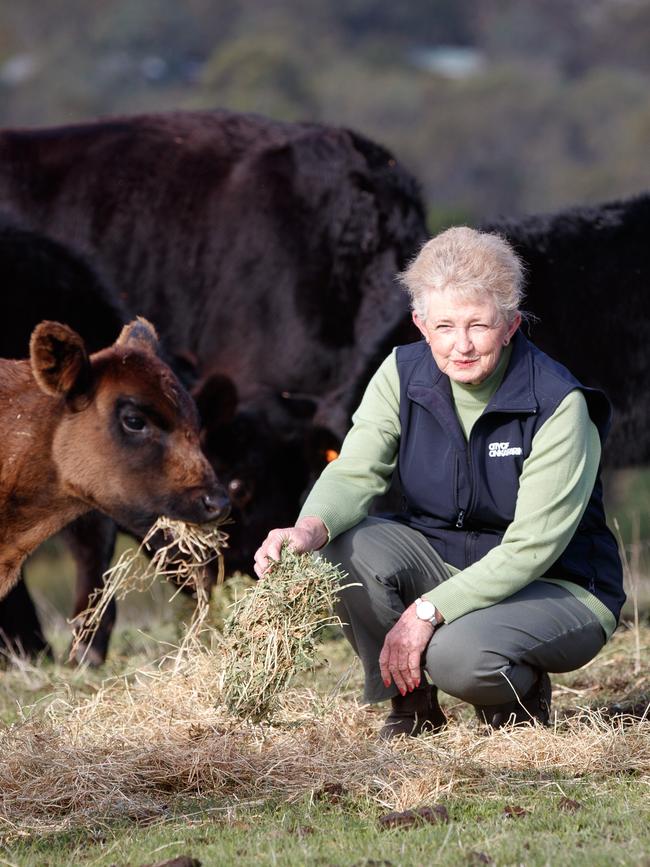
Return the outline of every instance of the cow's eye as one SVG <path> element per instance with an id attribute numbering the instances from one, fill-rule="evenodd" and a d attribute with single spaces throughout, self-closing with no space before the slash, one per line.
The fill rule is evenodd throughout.
<path id="1" fill-rule="evenodd" d="M 122 425 L 125 431 L 135 433 L 140 433 L 144 431 L 147 425 L 147 421 L 145 417 L 139 414 L 133 412 L 129 412 L 122 415 L 121 418 Z"/>
<path id="2" fill-rule="evenodd" d="M 248 504 L 252 498 L 253 492 L 252 485 L 248 484 L 243 480 L 238 478 L 233 478 L 228 484 L 228 494 L 231 501 L 236 507 L 243 508 Z"/>

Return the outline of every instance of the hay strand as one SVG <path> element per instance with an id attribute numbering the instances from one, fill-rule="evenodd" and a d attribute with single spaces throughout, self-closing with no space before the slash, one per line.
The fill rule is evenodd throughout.
<path id="1" fill-rule="evenodd" d="M 83 662 L 91 645 L 92 639 L 113 599 L 120 600 L 133 590 L 148 590 L 157 578 L 172 579 L 179 587 L 173 597 L 188 585 L 196 591 L 197 604 L 189 627 L 184 638 L 184 644 L 189 645 L 197 639 L 208 613 L 209 605 L 207 567 L 216 559 L 218 564 L 217 584 L 222 584 L 224 573 L 222 549 L 227 546 L 228 535 L 222 528 L 225 520 L 199 525 L 160 517 L 152 526 L 137 549 L 127 549 L 120 557 L 117 563 L 103 574 L 103 585 L 91 594 L 87 608 L 72 620 L 74 635 L 68 659 Z M 148 560 L 147 555 L 161 535 L 164 544 L 156 544 L 153 556 Z"/>

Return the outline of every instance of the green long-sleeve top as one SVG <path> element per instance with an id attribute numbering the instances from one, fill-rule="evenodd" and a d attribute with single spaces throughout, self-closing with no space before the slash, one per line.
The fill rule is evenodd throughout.
<path id="1" fill-rule="evenodd" d="M 500 544 L 468 568 L 459 570 L 447 563 L 451 577 L 426 594 L 448 623 L 469 612 L 500 602 L 537 578 L 562 585 L 595 613 L 609 638 L 617 625 L 613 614 L 598 598 L 573 582 L 543 577 L 546 569 L 559 558 L 575 532 L 588 503 L 596 479 L 601 453 L 599 433 L 589 416 L 585 399 L 578 389 L 570 392 L 534 436 L 531 451 L 523 464 L 514 517 Z M 365 519 L 373 497 L 386 493 L 397 462 L 400 435 L 399 380 L 394 350 L 375 373 L 353 418 L 353 426 L 345 438 L 339 457 L 327 466 L 304 503 L 299 517 L 313 516 L 322 519 L 331 539 Z M 450 381 L 456 412 L 466 437 L 501 382 L 510 357 L 510 347 L 504 351 L 496 369 L 485 381 L 475 386 Z"/>

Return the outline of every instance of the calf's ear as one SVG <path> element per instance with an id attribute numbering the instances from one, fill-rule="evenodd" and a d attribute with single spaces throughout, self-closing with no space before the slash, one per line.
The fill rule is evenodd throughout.
<path id="1" fill-rule="evenodd" d="M 35 328 L 30 338 L 30 363 L 36 382 L 44 393 L 54 396 L 79 396 L 88 392 L 92 382 L 92 370 L 84 342 L 80 335 L 68 326 L 57 322 L 43 321 Z"/>
<path id="2" fill-rule="evenodd" d="M 137 317 L 136 319 L 124 326 L 117 340 L 115 345 L 127 348 L 130 348 L 157 354 L 159 346 L 158 337 L 157 333 L 153 325 L 143 317 Z"/>

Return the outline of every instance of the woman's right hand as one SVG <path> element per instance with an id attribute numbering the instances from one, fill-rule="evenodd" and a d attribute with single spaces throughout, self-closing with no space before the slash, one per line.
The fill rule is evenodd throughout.
<path id="1" fill-rule="evenodd" d="M 269 560 L 279 560 L 282 547 L 285 543 L 297 553 L 302 553 L 316 550 L 324 546 L 329 538 L 327 528 L 321 519 L 314 517 L 303 517 L 294 527 L 271 530 L 268 535 L 256 553 L 254 570 L 258 577 L 262 579 L 270 564 Z"/>

